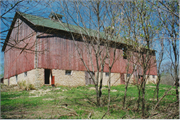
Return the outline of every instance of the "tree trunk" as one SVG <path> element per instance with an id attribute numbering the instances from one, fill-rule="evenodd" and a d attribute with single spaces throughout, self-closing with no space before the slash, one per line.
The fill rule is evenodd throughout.
<path id="1" fill-rule="evenodd" d="M 157 92 L 157 103 L 159 100 L 159 90 L 160 78 L 162 76 L 158 75 L 158 80 L 156 88 Z"/>
<path id="2" fill-rule="evenodd" d="M 111 71 L 109 72 L 109 76 L 108 89 L 108 113 L 111 113 L 109 112 L 110 110 L 110 95 L 111 83 Z"/>
<path id="3" fill-rule="evenodd" d="M 137 110 L 139 110 L 140 104 L 141 95 L 140 92 L 141 94 L 141 89 L 138 88 L 138 98 L 137 102 L 138 106 L 137 104 Z"/>
<path id="4" fill-rule="evenodd" d="M 144 84 L 145 81 L 143 81 L 142 85 L 143 83 L 142 92 L 142 116 L 145 117 L 145 84 L 144 86 L 145 82 Z"/>
<path id="5" fill-rule="evenodd" d="M 125 106 L 126 96 L 127 90 L 127 86 L 126 84 L 125 91 L 123 102 L 123 109 Z"/>
<path id="6" fill-rule="evenodd" d="M 95 85 L 96 90 L 96 94 L 97 106 L 100 106 L 100 100 L 98 88 L 98 85 Z"/>
<path id="7" fill-rule="evenodd" d="M 176 93 L 176 98 L 178 102 L 179 100 L 179 90 L 178 92 L 179 83 L 178 72 L 177 68 L 178 69 L 176 65 L 175 68 L 175 79 Z M 175 64 L 177 64 L 176 61 Z"/>

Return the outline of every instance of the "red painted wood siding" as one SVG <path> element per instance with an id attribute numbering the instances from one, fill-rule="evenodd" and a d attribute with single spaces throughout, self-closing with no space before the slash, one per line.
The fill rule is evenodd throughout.
<path id="1" fill-rule="evenodd" d="M 34 47 L 33 47 L 35 42 L 36 36 L 36 34 L 28 25 L 21 21 L 21 20 L 17 19 L 15 24 L 15 28 L 13 29 L 11 34 L 10 37 L 8 44 L 15 45 L 15 47 L 10 47 L 12 46 L 7 45 L 5 50 L 4 53 L 4 78 L 8 78 L 24 72 L 30 70 L 34 68 Z M 26 49 L 27 48 L 31 50 L 24 50 L 21 54 L 22 49 L 16 49 L 19 47 L 23 48 L 23 47 L 27 45 Z M 18 27 L 16 26 L 20 26 L 19 27 L 19 35 L 17 34 L 18 32 Z M 19 25 L 18 24 L 17 20 L 19 20 Z M 18 40 L 17 42 L 17 38 L 18 36 Z"/>
<path id="2" fill-rule="evenodd" d="M 82 71 L 86 71 L 86 69 L 79 56 L 75 46 L 73 40 L 71 40 L 61 37 L 54 36 L 49 34 L 45 34 L 39 33 L 41 34 L 41 38 L 38 38 L 38 43 L 40 43 L 38 47 L 38 51 L 44 51 L 38 54 L 38 67 L 40 68 L 53 69 L 72 70 Z M 122 50 L 118 49 L 116 51 L 116 62 L 115 62 L 113 67 L 112 70 L 113 73 L 125 73 L 127 72 L 126 68 L 128 63 L 127 59 L 123 59 L 122 54 Z M 90 55 L 88 54 L 87 49 L 84 43 L 79 41 L 76 41 L 76 42 L 82 51 L 81 52 L 81 53 L 86 64 L 92 71 L 90 59 Z M 150 75 L 155 75 L 157 74 L 157 70 L 156 65 L 150 70 Z M 92 55 L 93 57 L 93 61 L 95 72 L 96 70 L 96 61 L 94 55 Z M 131 62 L 129 62 L 130 66 L 129 71 L 128 73 L 132 73 L 132 69 L 133 63 Z M 104 71 L 107 72 L 108 72 L 108 67 L 106 64 L 105 67 Z M 113 58 L 113 52 L 111 52 L 110 56 Z M 103 52 L 102 55 L 104 55 Z M 155 59 L 155 57 L 152 58 Z M 106 61 L 107 63 L 109 62 L 107 61 Z M 112 63 L 112 59 L 111 60 Z"/>

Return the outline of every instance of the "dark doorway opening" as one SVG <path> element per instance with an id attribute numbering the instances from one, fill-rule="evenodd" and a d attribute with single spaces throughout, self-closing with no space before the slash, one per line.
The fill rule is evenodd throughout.
<path id="1" fill-rule="evenodd" d="M 85 80 L 86 80 L 86 85 L 93 84 L 94 85 L 94 82 L 93 79 L 91 78 L 91 75 L 93 76 L 96 74 L 93 72 L 88 73 L 87 71 L 85 72 Z M 90 74 L 92 74 L 90 75 Z"/>
<path id="2" fill-rule="evenodd" d="M 120 84 L 125 84 L 125 81 L 124 74 L 120 74 L 121 82 Z"/>
<path id="3" fill-rule="evenodd" d="M 50 82 L 49 83 L 50 79 L 49 81 L 50 75 L 50 71 L 51 73 L 50 69 L 45 69 L 44 71 L 44 75 L 45 81 L 44 82 L 45 84 L 49 84 Z"/>

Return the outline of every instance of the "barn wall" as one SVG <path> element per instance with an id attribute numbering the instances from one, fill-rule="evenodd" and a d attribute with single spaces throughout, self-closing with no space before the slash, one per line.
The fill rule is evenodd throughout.
<path id="1" fill-rule="evenodd" d="M 27 71 L 27 77 L 24 72 L 20 74 L 17 75 L 17 77 L 15 76 L 10 77 L 9 80 L 9 82 L 10 80 L 9 85 L 18 85 L 16 84 L 21 83 L 25 81 L 25 82 L 27 85 L 31 84 L 36 85 L 36 81 L 37 83 L 36 79 L 36 75 L 38 70 L 38 79 L 40 82 L 40 86 L 44 85 L 44 69 L 37 69 L 37 70 L 36 72 L 36 69 L 32 69 L 34 70 Z M 8 79 L 4 79 L 4 84 L 8 85 Z"/>
<path id="2" fill-rule="evenodd" d="M 65 75 L 65 70 L 52 69 L 52 75 L 55 76 L 55 85 L 60 86 L 71 86 L 69 87 L 84 86 L 85 84 L 85 71 L 72 71 L 72 74 L 70 75 Z M 33 84 L 35 87 L 37 81 L 36 80 L 36 76 L 38 76 L 38 79 L 40 83 L 40 86 L 44 85 L 44 69 L 37 69 L 37 72 L 36 69 L 32 69 L 34 70 L 27 71 L 27 76 L 25 76 L 25 73 L 22 73 L 16 76 L 13 76 L 9 78 L 9 85 L 17 85 L 17 83 L 22 83 L 24 80 L 27 85 L 29 84 Z M 122 84 L 121 81 L 121 77 L 120 73 L 111 73 L 111 85 L 114 86 Z M 149 75 L 149 78 L 146 74 L 147 81 L 147 85 L 149 83 L 156 83 L 157 81 L 157 77 L 155 74 L 154 79 L 152 75 Z M 104 71 L 103 76 L 103 85 L 108 85 L 108 81 L 109 77 L 107 76 L 106 75 Z M 134 80 L 134 76 L 132 75 L 130 79 L 129 84 L 133 84 L 135 82 Z M 8 85 L 8 79 L 4 79 L 4 84 Z M 126 75 L 128 74 L 121 74 L 124 75 L 125 84 L 127 82 Z M 51 75 L 49 78 L 49 85 L 51 85 Z M 38 75 L 36 75 L 37 73 L 38 70 Z M 96 72 L 95 76 L 97 74 Z"/>
<path id="3" fill-rule="evenodd" d="M 112 86 L 116 85 L 120 85 L 121 84 L 120 81 L 120 73 L 111 73 L 111 84 Z M 109 77 L 110 76 L 106 76 L 106 72 L 104 72 L 103 75 L 103 80 L 102 84 L 106 86 L 108 85 Z M 96 74 L 97 76 L 97 73 Z M 100 80 L 100 77 L 99 78 Z M 99 82 L 100 82 L 100 81 L 99 80 Z"/>
<path id="4" fill-rule="evenodd" d="M 42 35 L 38 39 L 38 44 L 39 42 L 38 49 L 40 51 L 44 51 L 40 53 L 38 53 L 38 67 L 41 68 L 56 69 L 69 70 L 82 71 L 86 71 L 86 69 L 80 58 L 76 49 L 75 46 L 74 41 L 64 37 L 51 34 L 48 34 L 38 33 Z M 116 52 L 116 61 L 113 66 L 112 71 L 112 73 L 126 73 L 127 71 L 127 64 L 129 63 L 130 68 L 129 69 L 128 73 L 132 73 L 132 66 L 133 66 L 132 62 L 127 62 L 129 61 L 127 59 L 123 59 L 122 55 L 123 53 L 121 49 L 117 49 Z M 83 42 L 77 41 L 75 41 L 76 44 L 81 48 L 80 51 L 84 60 L 85 60 L 86 65 L 92 70 L 90 59 L 91 59 L 89 53 L 88 55 L 87 49 Z M 148 74 L 155 75 L 157 74 L 157 68 L 155 64 L 154 67 L 151 67 L 150 71 L 147 72 Z M 93 66 L 96 72 L 96 62 L 93 51 L 92 53 L 93 58 L 92 56 L 93 63 L 94 65 Z M 109 70 L 107 65 L 105 65 L 104 72 L 108 72 Z M 155 56 L 153 56 L 152 59 L 152 63 L 154 62 Z M 111 58 L 113 58 L 113 52 L 110 53 Z M 102 55 L 105 55 L 103 52 Z M 105 62 L 108 63 L 108 60 Z M 133 53 L 132 53 L 133 55 L 135 54 Z M 101 48 L 103 47 L 102 45 Z M 135 57 L 134 60 L 136 59 Z"/>
<path id="5" fill-rule="evenodd" d="M 36 34 L 34 30 L 30 28 L 27 24 L 23 22 L 19 19 L 17 19 L 9 39 L 9 41 L 4 52 L 4 79 L 9 78 L 18 74 L 22 73 L 26 71 L 32 70 L 34 67 L 34 45 L 36 37 Z M 24 48 L 29 49 L 29 50 L 17 49 L 20 48 Z M 23 52 L 21 51 L 23 50 Z"/>
<path id="6" fill-rule="evenodd" d="M 156 76 L 155 74 L 153 79 L 153 75 L 149 75 L 149 78 L 146 74 L 147 80 L 147 84 L 152 83 L 154 84 L 157 83 L 157 77 L 158 79 L 157 74 Z"/>
<path id="7" fill-rule="evenodd" d="M 52 71 L 52 75 L 55 76 L 55 85 L 68 86 L 72 87 L 73 86 L 84 86 L 85 84 L 85 72 L 83 71 L 72 71 L 72 74 L 70 75 L 65 75 L 65 70 L 61 70 L 53 69 Z"/>

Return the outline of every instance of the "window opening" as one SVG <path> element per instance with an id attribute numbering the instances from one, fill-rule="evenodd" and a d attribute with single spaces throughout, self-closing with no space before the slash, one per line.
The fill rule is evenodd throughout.
<path id="1" fill-rule="evenodd" d="M 72 71 L 70 70 L 66 70 L 65 73 L 65 75 L 71 75 Z"/>
<path id="2" fill-rule="evenodd" d="M 24 77 L 27 77 L 27 72 L 24 72 Z"/>
<path id="3" fill-rule="evenodd" d="M 107 72 L 106 71 L 105 76 L 109 76 L 109 72 Z"/>
<path id="4" fill-rule="evenodd" d="M 18 82 L 18 75 L 16 75 L 16 82 Z"/>
<path id="5" fill-rule="evenodd" d="M 130 74 L 127 74 L 127 77 L 130 77 Z"/>

